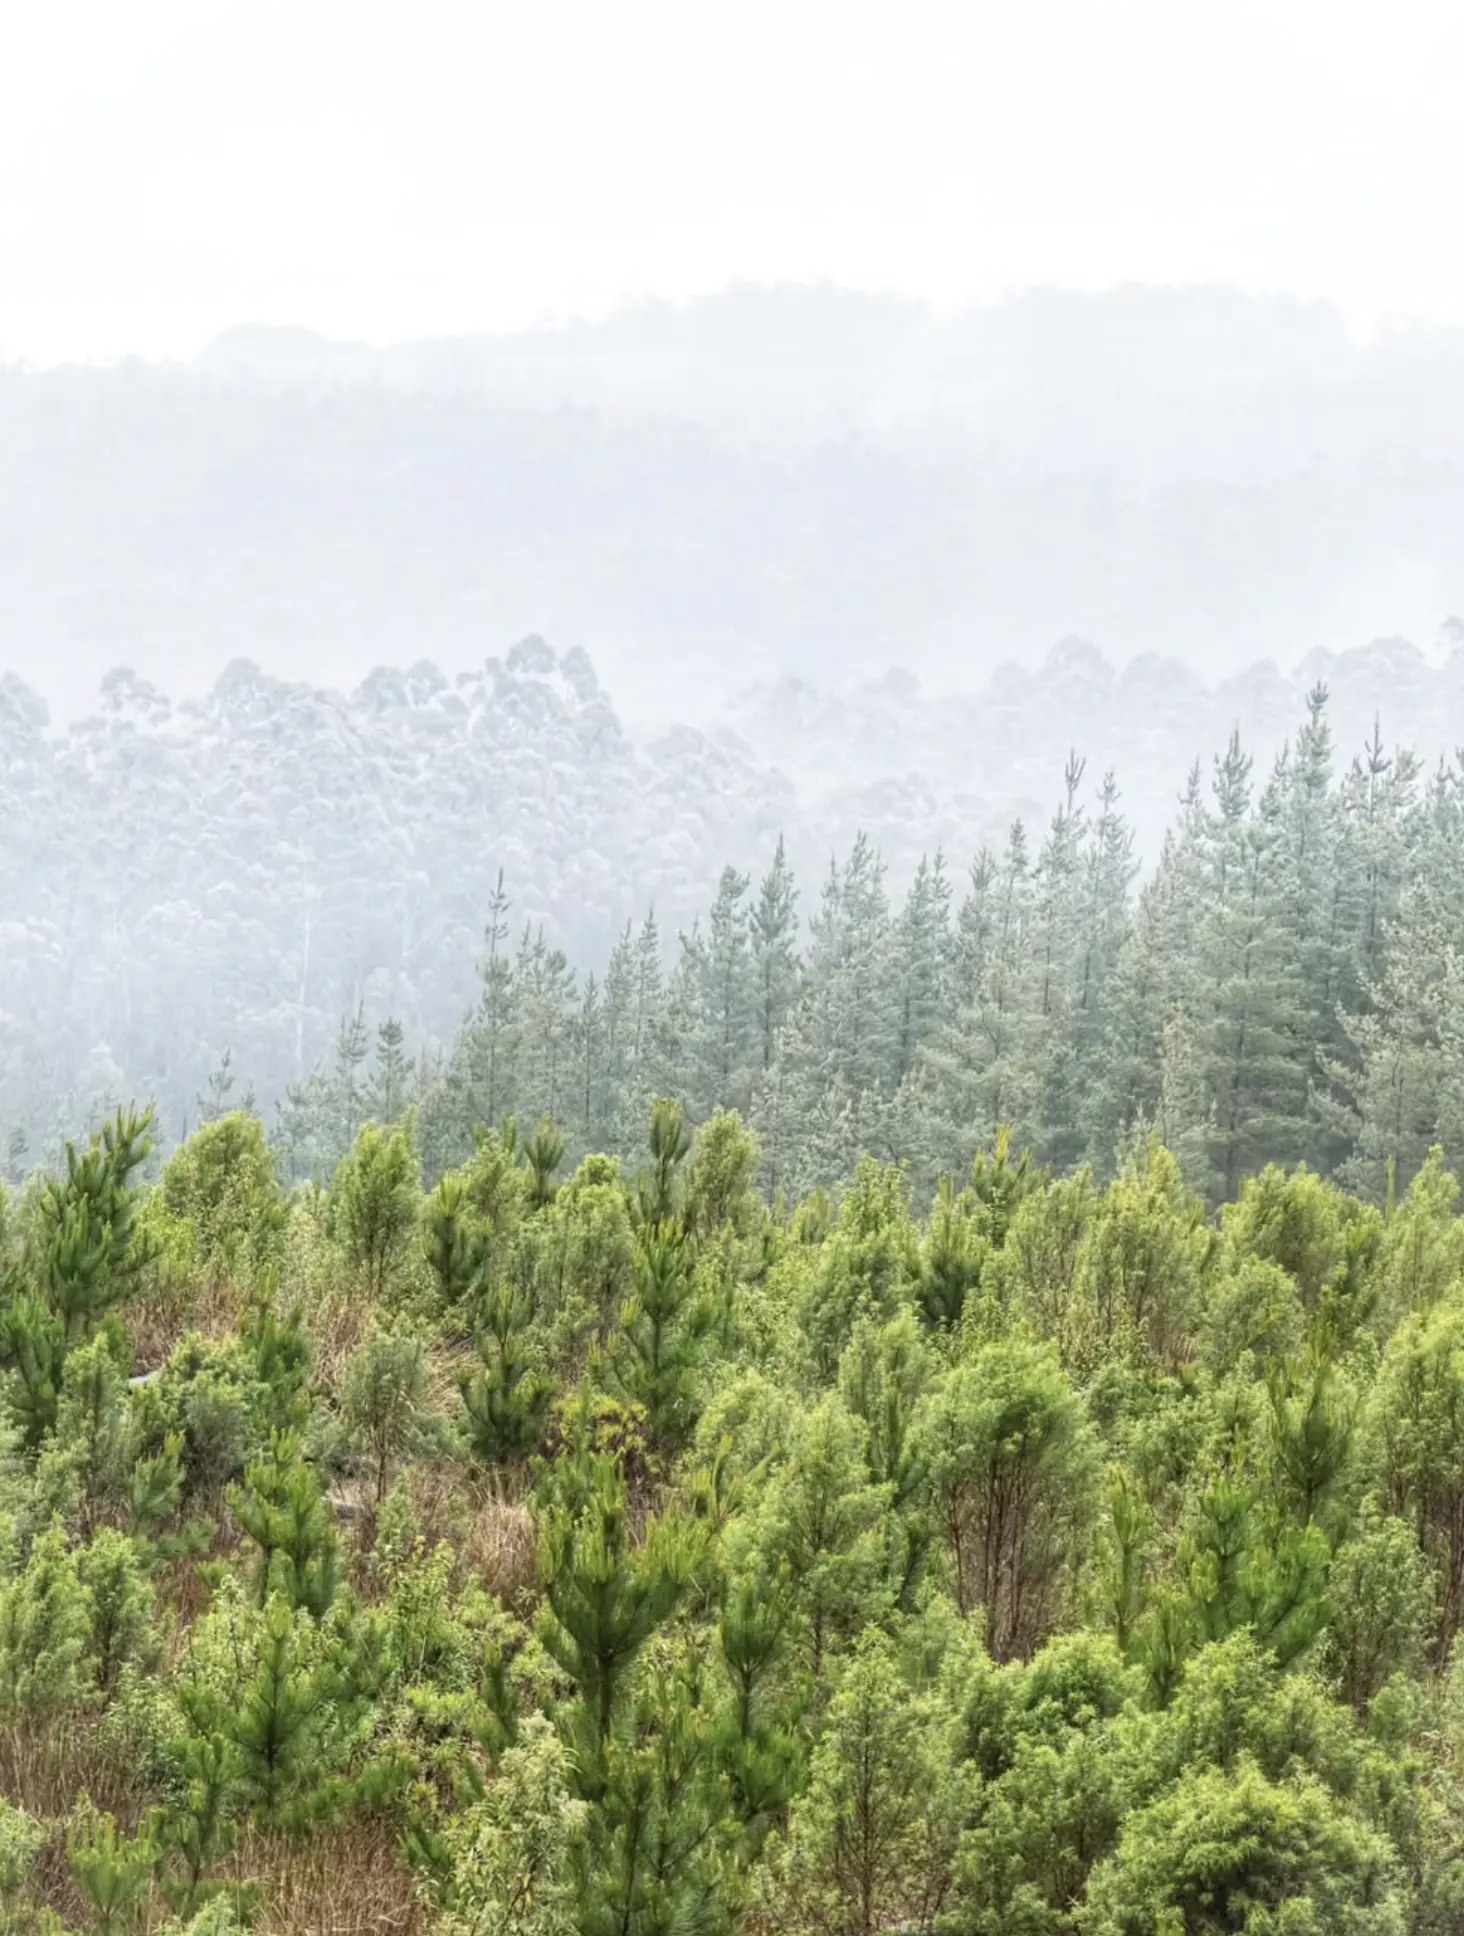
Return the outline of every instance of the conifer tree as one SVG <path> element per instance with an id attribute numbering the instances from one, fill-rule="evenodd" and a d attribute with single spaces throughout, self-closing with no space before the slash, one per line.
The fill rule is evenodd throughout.
<path id="1" fill-rule="evenodd" d="M 551 1118 L 545 1115 L 534 1135 L 523 1144 L 523 1165 L 528 1177 L 526 1200 L 531 1210 L 543 1210 L 553 1201 L 556 1191 L 555 1175 L 563 1161 L 567 1142 L 555 1127 Z"/>
<path id="2" fill-rule="evenodd" d="M 548 1607 L 541 1630 L 544 1644 L 576 1688 L 577 1706 L 569 1721 L 582 1791 L 592 1803 L 603 1787 L 612 1735 L 627 1707 L 629 1670 L 646 1643 L 672 1612 L 691 1579 L 700 1546 L 692 1525 L 672 1514 L 653 1521 L 642 1540 L 634 1539 L 624 1478 L 610 1455 L 581 1448 L 558 1470 L 543 1473 L 539 1514 L 539 1565 Z"/>
<path id="3" fill-rule="evenodd" d="M 363 1120 L 367 1104 L 365 1089 L 359 1073 L 368 1055 L 368 1037 L 362 1004 L 358 1003 L 356 1009 L 342 1019 L 335 1049 L 334 1090 L 331 1099 L 335 1120 L 333 1126 L 335 1147 L 344 1150 L 350 1147 Z"/>
<path id="4" fill-rule="evenodd" d="M 786 860 L 784 840 L 780 833 L 772 864 L 760 883 L 757 901 L 749 916 L 754 990 L 757 1053 L 764 1073 L 771 1067 L 784 1024 L 796 999 L 799 975 L 797 948 L 797 890 Z"/>
<path id="5" fill-rule="evenodd" d="M 607 1019 L 599 985 L 594 974 L 586 976 L 574 1029 L 576 1066 L 576 1110 L 579 1142 L 587 1151 L 604 1147 L 611 1131 L 610 1086 L 608 1082 L 606 1033 Z"/>
<path id="6" fill-rule="evenodd" d="M 1025 832 L 1018 821 L 999 860 L 984 852 L 973 866 L 969 892 L 957 918 L 955 1014 L 939 1056 L 949 1114 L 963 1153 L 974 1153 L 1005 1120 L 1024 1126 L 1029 1122 L 1033 1097 L 1024 1050 L 1024 987 L 1027 983 L 1029 904 L 1032 890 Z"/>
<path id="7" fill-rule="evenodd" d="M 477 1343 L 479 1369 L 459 1375 L 459 1387 L 465 1411 L 464 1433 L 473 1457 L 490 1466 L 519 1462 L 531 1454 L 541 1439 L 554 1384 L 536 1362 L 529 1343 L 534 1314 L 530 1300 L 521 1285 L 504 1282 L 495 1286 L 483 1300 Z"/>
<path id="8" fill-rule="evenodd" d="M 152 1112 L 118 1111 L 115 1119 L 105 1124 L 83 1155 L 67 1144 L 65 1177 L 48 1179 L 43 1189 L 38 1212 L 47 1296 L 69 1343 L 85 1336 L 105 1313 L 132 1295 L 149 1258 L 149 1246 L 136 1221 L 141 1196 L 133 1180 L 151 1152 Z"/>
<path id="9" fill-rule="evenodd" d="M 302 1459 L 297 1437 L 276 1430 L 267 1455 L 247 1465 L 243 1485 L 229 1489 L 229 1504 L 240 1527 L 258 1548 L 256 1599 L 263 1608 L 274 1594 L 288 1608 L 302 1608 L 319 1617 L 332 1602 L 341 1578 L 339 1544 L 316 1472 Z"/>
<path id="10" fill-rule="evenodd" d="M 1224 1201 L 1234 1196 L 1242 1177 L 1299 1144 L 1306 1116 L 1309 1074 L 1300 1001 L 1300 977 L 1293 920 L 1282 890 L 1280 800 L 1275 784 L 1267 788 L 1258 813 L 1250 814 L 1250 764 L 1234 736 L 1224 761 L 1217 762 L 1215 793 L 1217 806 L 1212 846 L 1213 895 L 1200 941 L 1199 1023 L 1205 1088 L 1214 1108 L 1211 1134 L 1212 1196 Z"/>
<path id="11" fill-rule="evenodd" d="M 150 1825 L 133 1837 L 120 1836 L 114 1816 L 99 1814 L 85 1797 L 67 1830 L 67 1856 L 78 1890 L 87 1904 L 93 1936 L 124 1936 L 139 1925 L 158 1856 L 158 1847 Z"/>
<path id="12" fill-rule="evenodd" d="M 749 1092 L 756 1037 L 752 952 L 746 904 L 749 877 L 729 867 L 723 870 L 708 918 L 705 938 L 697 927 L 682 937 L 683 961 L 691 1002 L 688 1084 L 696 1115 L 704 1117 L 719 1107 L 744 1105 Z"/>
<path id="13" fill-rule="evenodd" d="M 390 1017 L 377 1026 L 375 1064 L 366 1094 L 367 1107 L 377 1122 L 387 1125 L 397 1122 L 407 1105 L 409 1088 L 414 1071 L 414 1061 L 405 1052 L 405 1032 L 400 1021 Z"/>
<path id="14" fill-rule="evenodd" d="M 660 1219 L 641 1234 L 636 1251 L 632 1292 L 622 1311 L 619 1330 L 612 1347 L 611 1373 L 616 1389 L 644 1408 L 652 1443 L 668 1452 L 681 1442 L 695 1420 L 697 1375 L 705 1340 L 712 1327 L 714 1312 L 695 1281 L 689 1244 L 683 1232 Z"/>
<path id="15" fill-rule="evenodd" d="M 895 1017 L 892 1067 L 888 1079 L 893 1087 L 910 1075 L 936 1038 L 945 1006 L 948 965 L 950 888 L 946 878 L 943 855 L 938 851 L 932 864 L 923 855 L 901 912 L 895 923 L 890 956 L 891 998 Z"/>
<path id="16" fill-rule="evenodd" d="M 158 1833 L 165 1866 L 164 1889 L 172 1905 L 185 1917 L 201 1909 L 209 1893 L 210 1872 L 221 1862 L 235 1842 L 234 1810 L 243 1772 L 240 1750 L 222 1733 L 198 1734 L 188 1730 L 173 1747 L 176 1769 L 174 1794 L 162 1812 Z"/>
<path id="17" fill-rule="evenodd" d="M 404 1261 L 419 1212 L 420 1194 L 420 1165 L 412 1144 L 411 1123 L 386 1128 L 371 1122 L 365 1123 L 331 1184 L 330 1223 L 346 1255 L 374 1301 L 380 1303 L 389 1282 Z"/>
<path id="18" fill-rule="evenodd" d="M 756 1558 L 728 1580 L 724 1589 L 717 1629 L 718 1644 L 731 1689 L 722 1750 L 734 1808 L 746 1828 L 757 1834 L 785 1807 L 800 1769 L 797 1703 L 788 1684 L 787 1670 L 793 1610 L 785 1578 L 771 1577 Z"/>
<path id="19" fill-rule="evenodd" d="M 427 1199 L 423 1211 L 423 1250 L 446 1310 L 460 1316 L 468 1316 L 488 1270 L 493 1247 L 491 1230 L 477 1214 L 466 1173 L 461 1169 L 445 1175 Z"/>
<path id="20" fill-rule="evenodd" d="M 479 969 L 482 982 L 474 1044 L 477 1081 L 474 1086 L 481 1096 L 476 1118 L 494 1124 L 513 1107 L 512 1068 L 515 1017 L 513 1007 L 515 988 L 512 965 L 503 949 L 508 937 L 507 916 L 511 905 L 505 890 L 503 870 L 500 866 L 489 904 L 485 935 L 488 949 Z"/>
<path id="21" fill-rule="evenodd" d="M 223 1717 L 228 1739 L 237 1756 L 235 1784 L 238 1796 L 267 1826 L 280 1826 L 307 1816 L 313 1791 L 318 1790 L 326 1770 L 320 1751 L 328 1722 L 342 1689 L 324 1663 L 310 1659 L 287 1600 L 276 1594 L 265 1603 L 258 1631 L 256 1657 L 238 1705 Z"/>
<path id="22" fill-rule="evenodd" d="M 516 1106 L 519 1115 L 530 1120 L 563 1116 L 577 1088 L 571 1035 L 577 1006 L 576 977 L 562 949 L 549 947 L 542 928 L 532 931 L 526 927 L 513 970 L 523 1028 L 520 1085 Z"/>
<path id="23" fill-rule="evenodd" d="M 385 1497 L 393 1463 L 421 1444 L 428 1430 L 428 1364 L 421 1339 L 374 1328 L 346 1364 L 341 1379 L 342 1414 L 349 1433 L 366 1449 L 372 1469 L 375 1502 L 379 1508 Z"/>
<path id="24" fill-rule="evenodd" d="M 1086 814 L 1077 801 L 1085 764 L 1071 753 L 1064 776 L 1064 798 L 1054 817 L 1036 862 L 1027 948 L 1029 985 L 1023 994 L 1025 1040 L 1021 1052 L 1032 1068 L 1035 1087 L 1033 1135 L 1039 1149 L 1064 1164 L 1075 1154 L 1076 1098 L 1073 1093 L 1071 1056 L 1080 906 L 1084 888 L 1082 859 L 1086 836 Z"/>

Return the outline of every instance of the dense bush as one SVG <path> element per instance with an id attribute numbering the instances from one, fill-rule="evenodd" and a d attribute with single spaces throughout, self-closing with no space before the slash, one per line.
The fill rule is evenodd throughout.
<path id="1" fill-rule="evenodd" d="M 865 1159 L 831 1196 L 762 1195 L 760 1150 L 735 1114 L 691 1128 L 679 1104 L 655 1100 L 637 1163 L 589 1154 L 567 1175 L 555 1130 L 481 1129 L 468 1160 L 423 1188 L 413 1111 L 363 1124 L 329 1188 L 280 1189 L 259 1123 L 240 1113 L 205 1125 L 146 1183 L 147 1117 L 124 1114 L 6 1207 L 0 1507 L 0 1927 L 95 1932 L 368 1931 L 674 1936 L 682 1932 L 1128 1936 L 1128 1932 L 1444 1932 L 1457 1922 L 1464 1722 L 1454 1639 L 1461 1619 L 1464 1252 L 1453 1184 L 1437 1155 L 1379 1209 L 1302 1169 L 1263 1168 L 1212 1215 L 1162 1144 L 1137 1143 L 1111 1181 L 1048 1174 L 1006 1131 L 922 1207 L 902 1166 Z"/>

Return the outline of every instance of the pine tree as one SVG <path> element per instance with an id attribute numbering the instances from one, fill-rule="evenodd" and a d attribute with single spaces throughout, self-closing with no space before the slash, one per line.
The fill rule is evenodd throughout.
<path id="1" fill-rule="evenodd" d="M 1305 1129 L 1309 1080 L 1294 913 L 1283 893 L 1279 788 L 1269 785 L 1256 813 L 1250 813 L 1250 764 L 1234 736 L 1224 761 L 1217 762 L 1215 793 L 1217 806 L 1212 845 L 1212 897 L 1199 941 L 1198 1022 L 1204 1084 L 1214 1112 L 1209 1140 L 1212 1169 L 1210 1193 L 1221 1201 L 1233 1198 L 1243 1177 L 1298 1146 Z"/>
<path id="2" fill-rule="evenodd" d="M 477 1213 L 469 1183 L 463 1169 L 445 1175 L 427 1200 L 423 1210 L 424 1252 L 446 1310 L 460 1317 L 467 1314 L 482 1286 L 492 1253 L 492 1233 Z"/>
<path id="3" fill-rule="evenodd" d="M 1027 985 L 1029 907 L 1032 890 L 1024 828 L 1016 822 L 1000 861 L 983 851 L 972 867 L 969 891 L 958 914 L 956 929 L 953 1014 L 935 1057 L 958 1150 L 969 1155 L 993 1137 L 999 1124 L 1007 1120 L 1024 1126 L 1031 1114 L 1032 1090 L 1024 1048 L 1024 989 Z"/>
<path id="4" fill-rule="evenodd" d="M 133 1180 L 151 1152 L 152 1110 L 120 1112 L 93 1137 L 86 1153 L 79 1155 L 74 1144 L 67 1144 L 65 1177 L 46 1179 L 38 1211 L 47 1298 L 69 1342 L 84 1337 L 105 1313 L 133 1295 L 151 1252 L 136 1220 L 141 1198 Z"/>
<path id="5" fill-rule="evenodd" d="M 288 1608 L 303 1608 L 318 1617 L 328 1609 L 340 1582 L 339 1542 L 315 1472 L 302 1458 L 297 1437 L 276 1430 L 268 1454 L 246 1466 L 243 1486 L 229 1489 L 229 1504 L 239 1525 L 259 1549 L 256 1594 L 262 1608 L 275 1596 Z"/>
<path id="6" fill-rule="evenodd" d="M 335 1676 L 308 1655 L 287 1600 L 277 1594 L 266 1602 L 258 1632 L 256 1661 L 238 1704 L 225 1717 L 228 1739 L 237 1756 L 237 1793 L 246 1806 L 270 1827 L 306 1818 L 311 1797 L 325 1773 L 321 1753 L 322 1738 L 341 1691 Z"/>
<path id="7" fill-rule="evenodd" d="M 359 1074 L 368 1052 L 368 1040 L 363 1008 L 358 1002 L 357 1009 L 342 1019 L 335 1049 L 334 1087 L 331 1099 L 335 1121 L 333 1125 L 336 1147 L 349 1149 L 362 1122 L 367 1104 L 366 1091 Z"/>
<path id="8" fill-rule="evenodd" d="M 602 1059 L 605 1101 L 602 1141 L 605 1148 L 619 1150 L 621 1119 L 630 1087 L 633 1066 L 636 974 L 635 949 L 631 926 L 628 922 L 611 952 L 605 975 L 603 994 Z"/>
<path id="9" fill-rule="evenodd" d="M 695 1115 L 705 1117 L 720 1107 L 737 1107 L 747 1102 L 757 1031 L 749 919 L 745 901 L 750 878 L 729 867 L 723 870 L 709 917 L 705 940 L 697 927 L 682 937 L 683 963 L 691 1009 L 687 1078 Z"/>
<path id="10" fill-rule="evenodd" d="M 217 1066 L 207 1079 L 205 1096 L 196 1098 L 200 1124 L 207 1124 L 217 1120 L 226 1113 L 240 1106 L 247 1111 L 254 1108 L 253 1091 L 247 1091 L 241 1105 L 229 1100 L 237 1084 L 233 1071 L 233 1052 L 227 1046 L 221 1053 Z"/>
<path id="11" fill-rule="evenodd" d="M 415 1065 L 404 1049 L 405 1034 L 401 1022 L 389 1017 L 377 1028 L 375 1066 L 367 1091 L 367 1105 L 374 1119 L 385 1125 L 396 1123 L 407 1105 L 409 1088 Z"/>
<path id="12" fill-rule="evenodd" d="M 912 1074 L 937 1036 L 945 1008 L 948 965 L 950 888 L 945 875 L 943 854 L 937 852 L 933 865 L 922 855 L 912 884 L 894 928 L 890 959 L 891 997 L 895 1015 L 893 1064 L 888 1076 L 892 1088 Z"/>
<path id="13" fill-rule="evenodd" d="M 1085 764 L 1075 755 L 1070 755 L 1064 777 L 1065 795 L 1049 829 L 1034 872 L 1030 949 L 1030 987 L 1025 994 L 1024 1057 L 1031 1064 L 1034 1087 L 1033 1139 L 1041 1155 L 1065 1168 L 1082 1149 L 1075 1049 L 1075 1013 L 1082 944 L 1081 919 L 1086 890 L 1084 856 L 1087 835 L 1086 814 L 1077 799 Z"/>
<path id="14" fill-rule="evenodd" d="M 536 1361 L 529 1342 L 535 1313 L 523 1286 L 500 1283 L 485 1298 L 477 1337 L 478 1369 L 460 1374 L 459 1386 L 464 1408 L 464 1438 L 473 1457 L 489 1467 L 523 1461 L 535 1450 L 542 1436 L 554 1383 Z"/>
<path id="15" fill-rule="evenodd" d="M 523 1039 L 521 1085 L 516 1109 L 523 1119 L 557 1118 L 572 1111 L 577 1079 L 573 1049 L 573 1025 L 578 1003 L 575 974 L 561 949 L 549 947 L 542 928 L 532 932 L 525 928 L 514 969 L 522 1020 Z"/>
<path id="16" fill-rule="evenodd" d="M 780 834 L 771 867 L 760 884 L 757 902 L 749 917 L 752 953 L 757 1048 L 764 1073 L 772 1066 L 782 1028 L 798 995 L 799 965 L 796 945 L 797 923 L 797 890 L 786 860 L 784 841 Z"/>
<path id="17" fill-rule="evenodd" d="M 189 1731 L 175 1743 L 176 1781 L 173 1795 L 161 1815 L 160 1838 L 165 1864 L 164 1890 L 173 1906 L 185 1917 L 194 1914 L 208 1897 L 210 1873 L 227 1854 L 235 1841 L 234 1811 L 243 1771 L 240 1750 L 223 1734 L 199 1734 Z"/>
<path id="18" fill-rule="evenodd" d="M 580 1144 L 587 1150 L 601 1149 L 608 1139 L 612 1118 L 607 1089 L 606 1015 L 597 978 L 591 973 L 586 976 L 573 1032 L 576 1067 L 576 1109 Z"/>
<path id="19" fill-rule="evenodd" d="M 577 1706 L 568 1721 L 583 1793 L 592 1803 L 603 1790 L 612 1735 L 627 1706 L 629 1669 L 649 1639 L 673 1611 L 690 1581 L 700 1544 L 691 1524 L 671 1514 L 652 1521 L 640 1542 L 633 1538 L 624 1478 L 611 1456 L 582 1449 L 571 1454 L 560 1469 L 543 1473 L 539 1513 L 539 1564 L 547 1605 L 541 1633 L 546 1648 L 575 1686 Z"/>
<path id="20" fill-rule="evenodd" d="M 1201 768 L 1195 763 L 1181 798 L 1179 824 L 1167 834 L 1154 875 L 1144 883 L 1117 953 L 1106 1002 L 1107 1018 L 1101 1039 L 1095 1046 L 1093 1085 L 1087 1101 L 1088 1151 L 1096 1166 L 1105 1169 L 1129 1137 L 1155 1126 L 1168 1146 L 1180 1154 L 1183 1141 L 1187 1176 L 1203 1188 L 1209 1183 L 1208 1153 L 1200 1146 L 1209 1119 L 1209 1100 L 1198 1075 L 1166 1090 L 1166 1047 L 1185 1046 L 1187 1065 L 1195 1061 L 1203 1004 L 1198 988 L 1196 950 L 1212 876 L 1210 818 L 1203 800 Z"/>
<path id="21" fill-rule="evenodd" d="M 114 1816 L 99 1814 L 85 1797 L 67 1829 L 66 1848 L 72 1875 L 88 1909 L 92 1936 L 124 1936 L 139 1925 L 160 1851 L 150 1824 L 133 1837 L 120 1836 Z"/>
<path id="22" fill-rule="evenodd" d="M 543 1210 L 553 1202 L 557 1189 L 555 1177 L 564 1160 L 567 1144 L 547 1115 L 541 1121 L 536 1131 L 523 1144 L 523 1166 L 527 1174 L 526 1202 L 531 1210 Z"/>
<path id="23" fill-rule="evenodd" d="M 514 1106 L 510 1062 L 514 1046 L 514 975 L 504 948 L 508 935 L 507 916 L 511 905 L 505 890 L 503 870 L 500 866 L 490 902 L 485 934 L 488 950 L 480 968 L 481 983 L 475 1047 L 481 1086 L 481 1106 L 478 1119 L 493 1125 Z"/>
<path id="24" fill-rule="evenodd" d="M 642 1233 L 635 1258 L 633 1290 L 621 1313 L 619 1333 L 613 1341 L 611 1374 L 617 1389 L 627 1398 L 644 1407 L 652 1443 L 664 1451 L 673 1451 L 683 1440 L 695 1417 L 697 1374 L 715 1315 L 695 1279 L 689 1245 L 681 1230 L 659 1222 Z"/>
<path id="25" fill-rule="evenodd" d="M 1055 1127 L 1072 1140 L 1055 1142 L 1048 1153 L 1055 1164 L 1073 1163 L 1083 1156 L 1105 1170 L 1113 1156 L 1113 1140 L 1093 1103 L 1101 1092 L 1116 1020 L 1116 988 L 1119 964 L 1130 931 L 1129 895 L 1138 866 L 1133 854 L 1133 835 L 1119 807 L 1119 793 L 1113 773 L 1104 775 L 1096 814 L 1090 820 L 1072 969 L 1068 1089 L 1059 1108 L 1048 1110 Z"/>
<path id="26" fill-rule="evenodd" d="M 1300 1041 L 1297 1048 L 1307 1083 L 1306 1129 L 1292 1154 L 1315 1167 L 1332 1168 L 1346 1153 L 1329 1118 L 1324 1078 L 1325 1067 L 1345 1051 L 1346 1041 L 1337 1012 L 1345 999 L 1355 1005 L 1349 944 L 1354 923 L 1350 905 L 1355 889 L 1346 869 L 1347 854 L 1341 843 L 1339 802 L 1332 785 L 1332 741 L 1326 717 L 1327 688 L 1319 682 L 1308 695 L 1308 718 L 1278 770 L 1278 864 L 1282 905 L 1286 908 L 1297 970 Z"/>

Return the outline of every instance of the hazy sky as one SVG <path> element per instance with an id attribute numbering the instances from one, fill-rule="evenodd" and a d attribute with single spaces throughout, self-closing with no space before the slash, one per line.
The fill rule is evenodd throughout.
<path id="1" fill-rule="evenodd" d="M 1457 191 L 1464 178 L 1464 8 L 1397 0 L 1385 8 L 1316 0 L 1003 0 L 1000 5 L 787 0 L 614 0 L 372 4 L 372 0 L 51 0 L 9 10 L 0 78 L 0 349 L 30 358 L 188 353 L 231 322 L 292 322 L 375 339 L 516 325 L 548 312 L 594 313 L 627 296 L 705 292 L 733 278 L 834 280 L 956 303 L 1027 284 L 1218 279 L 1336 299 L 1361 319 L 1393 311 L 1464 323 L 1464 254 L 1457 245 Z"/>

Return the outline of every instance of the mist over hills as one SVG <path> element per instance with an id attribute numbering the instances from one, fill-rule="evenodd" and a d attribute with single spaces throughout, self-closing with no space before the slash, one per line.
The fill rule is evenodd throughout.
<path id="1" fill-rule="evenodd" d="M 500 641 L 533 631 L 589 650 L 629 718 L 712 720 L 748 679 L 803 678 L 843 690 L 898 663 L 939 689 L 975 688 L 1006 658 L 1032 667 L 1055 638 L 1077 633 L 1119 656 L 1163 653 L 1213 680 L 1264 656 L 1283 662 L 1400 631 L 1425 642 L 1464 602 L 1464 332 L 1398 328 L 1361 342 L 1332 310 L 1212 289 L 1030 294 L 958 317 L 842 290 L 735 289 L 722 296 L 501 336 L 371 349 L 291 331 L 230 331 L 190 365 L 0 371 L 0 663 L 26 675 L 41 664 L 54 705 L 74 712 L 119 661 L 174 691 L 198 695 L 240 654 L 278 674 L 351 685 L 381 660 L 473 667 Z"/>
<path id="2" fill-rule="evenodd" d="M 1072 748 L 1090 793 L 1113 767 L 1141 858 L 1152 863 L 1187 772 L 1239 730 L 1262 764 L 1276 753 L 1320 678 L 1343 760 L 1373 729 L 1436 758 L 1464 740 L 1464 512 L 1464 334 L 1399 328 L 1362 342 L 1328 309 L 1201 289 L 1032 294 L 961 317 L 835 289 L 744 290 L 498 337 L 370 348 L 288 331 L 231 331 L 186 367 L 0 369 L 0 1117 L 76 1119 L 100 1094 L 156 1090 L 177 1121 L 226 1047 L 268 1101 L 310 1067 L 358 1000 L 431 1043 L 457 1026 L 500 865 L 520 924 L 542 929 L 582 972 L 654 901 L 668 950 L 709 899 L 723 864 L 758 870 L 782 832 L 809 907 L 830 861 L 863 830 L 881 850 L 895 892 L 938 849 L 957 874 L 1017 816 L 1044 825 Z"/>
<path id="3" fill-rule="evenodd" d="M 942 851 L 954 879 L 1020 815 L 1036 843 L 1061 794 L 1067 750 L 1086 760 L 1078 801 L 1088 804 L 1112 767 L 1142 862 L 1152 865 L 1187 774 L 1239 729 L 1260 773 L 1303 718 L 1308 688 L 1323 679 L 1341 768 L 1374 730 L 1436 759 L 1464 744 L 1464 638 L 1441 663 L 1401 640 L 1307 661 L 1288 674 L 1266 664 L 1211 687 L 1170 658 L 1114 667 L 1092 647 L 1069 639 L 1031 672 L 1007 665 L 981 687 L 940 693 L 901 668 L 840 694 L 793 678 L 746 688 L 722 724 L 639 734 L 624 721 L 586 654 L 532 638 L 454 678 L 427 660 L 376 671 L 350 690 L 276 679 L 246 660 L 232 664 L 202 699 L 178 701 L 127 669 L 107 674 L 96 710 L 65 728 L 52 727 L 44 700 L 12 674 L 0 678 L 0 1125 L 25 1124 L 34 1147 L 108 1097 L 157 1094 L 166 1134 L 178 1132 L 224 1050 L 267 1108 L 326 1051 L 346 1010 L 400 1018 L 415 1046 L 447 1042 L 474 994 L 474 970 L 499 869 L 504 869 L 513 938 L 540 931 L 578 973 L 601 973 L 616 936 L 654 904 L 667 959 L 711 899 L 724 864 L 758 875 L 783 834 L 808 916 L 830 864 L 862 831 L 881 852 L 892 892 L 902 894 L 921 856 Z"/>

